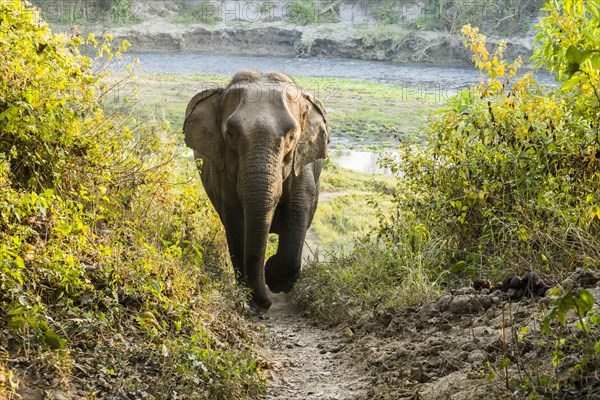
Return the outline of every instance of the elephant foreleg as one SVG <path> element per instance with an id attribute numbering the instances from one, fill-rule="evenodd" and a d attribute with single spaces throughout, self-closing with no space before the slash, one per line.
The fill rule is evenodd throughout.
<path id="1" fill-rule="evenodd" d="M 225 207 L 225 209 L 221 219 L 225 228 L 229 251 L 236 278 L 239 284 L 245 284 L 244 267 L 244 216 L 241 207 L 231 206 Z"/>
<path id="2" fill-rule="evenodd" d="M 279 233 L 279 243 L 277 253 L 269 258 L 265 266 L 265 276 L 266 282 L 271 291 L 275 293 L 284 292 L 290 292 L 298 279 L 301 271 L 302 253 L 307 228 L 309 227 L 314 211 L 313 202 L 314 194 L 312 194 L 308 202 L 305 198 L 297 199 L 281 206 L 278 215 L 279 216 L 277 233 Z"/>
<path id="3" fill-rule="evenodd" d="M 266 282 L 270 290 L 275 293 L 283 292 L 287 293 L 291 291 L 300 274 L 302 257 L 302 250 L 306 233 L 305 228 L 293 228 L 286 224 L 282 224 L 279 236 L 279 244 L 277 253 L 268 259 L 265 266 L 265 276 Z M 306 226 L 304 223 L 300 226 Z"/>

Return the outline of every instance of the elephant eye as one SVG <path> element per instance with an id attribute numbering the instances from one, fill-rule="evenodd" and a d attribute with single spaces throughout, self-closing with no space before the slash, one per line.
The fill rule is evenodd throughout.
<path id="1" fill-rule="evenodd" d="M 286 140 L 290 142 L 293 142 L 295 140 L 296 136 L 296 129 L 294 129 L 290 131 L 286 134 Z"/>
<path id="2" fill-rule="evenodd" d="M 283 130 L 285 138 L 288 140 L 293 140 L 295 137 L 297 133 L 299 127 L 297 123 L 291 123 L 287 126 L 286 126 L 284 130 Z"/>
<path id="3" fill-rule="evenodd" d="M 243 127 L 243 123 L 239 118 L 235 118 L 231 115 L 227 120 L 225 126 L 225 131 L 226 135 L 232 136 L 236 136 L 242 131 Z"/>
<path id="4" fill-rule="evenodd" d="M 232 128 L 233 127 L 227 127 L 225 131 L 225 135 L 230 137 L 234 137 L 238 135 L 238 131 L 237 130 Z"/>

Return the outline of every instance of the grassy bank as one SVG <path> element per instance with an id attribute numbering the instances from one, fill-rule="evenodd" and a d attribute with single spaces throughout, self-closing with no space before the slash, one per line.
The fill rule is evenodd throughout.
<path id="1" fill-rule="evenodd" d="M 300 86 L 316 95 L 324 104 L 328 112 L 331 134 L 336 140 L 342 138 L 351 146 L 356 146 L 376 148 L 395 147 L 402 138 L 413 138 L 419 135 L 418 129 L 425 120 L 425 114 L 440 107 L 440 98 L 434 93 L 415 93 L 413 89 L 394 85 L 337 79 L 294 77 Z M 205 75 L 146 74 L 141 73 L 130 86 L 119 85 L 116 96 L 132 96 L 134 90 L 139 91 L 139 97 L 135 98 L 137 112 L 144 115 L 150 110 L 169 121 L 174 131 L 179 131 L 183 123 L 185 107 L 193 95 L 207 88 L 226 85 L 231 77 Z M 112 104 L 114 99 L 108 98 L 107 103 Z"/>
<path id="2" fill-rule="evenodd" d="M 389 201 L 395 184 L 395 177 L 388 175 L 362 173 L 338 167 L 332 162 L 327 162 L 321 176 L 321 191 L 320 204 L 315 215 L 311 228 L 322 251 L 327 252 L 332 251 L 336 252 L 345 251 L 353 244 L 356 239 L 368 235 L 378 224 L 379 218 L 388 211 L 390 205 Z"/>

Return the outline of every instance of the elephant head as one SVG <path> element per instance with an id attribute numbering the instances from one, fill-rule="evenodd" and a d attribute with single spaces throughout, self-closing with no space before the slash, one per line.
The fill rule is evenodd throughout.
<path id="1" fill-rule="evenodd" d="M 280 73 L 264 73 L 254 70 L 239 72 L 227 87 L 203 91 L 192 98 L 187 108 L 184 126 L 185 142 L 205 164 L 211 166 L 211 173 L 219 182 L 219 191 L 207 186 L 207 180 L 203 175 L 203 182 L 212 201 L 227 229 L 233 229 L 227 221 L 227 204 L 239 204 L 243 215 L 243 239 L 243 262 L 238 272 L 251 290 L 253 303 L 266 310 L 271 305 L 265 283 L 264 260 L 267 241 L 276 208 L 284 191 L 284 183 L 299 177 L 306 166 L 316 160 L 325 158 L 328 136 L 325 110 L 319 100 L 299 89 L 289 77 Z M 233 259 L 232 240 L 227 233 L 230 250 Z M 201 175 L 208 172 L 202 167 Z"/>

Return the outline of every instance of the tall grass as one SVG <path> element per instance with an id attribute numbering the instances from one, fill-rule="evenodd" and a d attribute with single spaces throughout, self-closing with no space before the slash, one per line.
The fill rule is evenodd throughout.
<path id="1" fill-rule="evenodd" d="M 326 260 L 318 262 L 314 260 L 304 267 L 303 276 L 293 293 L 295 302 L 301 307 L 309 311 L 314 318 L 329 323 L 338 323 L 358 320 L 362 316 L 376 310 L 391 308 L 402 308 L 423 303 L 437 297 L 441 289 L 439 277 L 434 268 L 442 254 L 443 243 L 431 239 L 425 240 L 407 229 L 406 241 L 396 246 L 393 253 L 389 251 L 388 244 L 381 240 L 373 238 L 356 239 L 350 252 L 334 247 L 321 256 Z"/>

